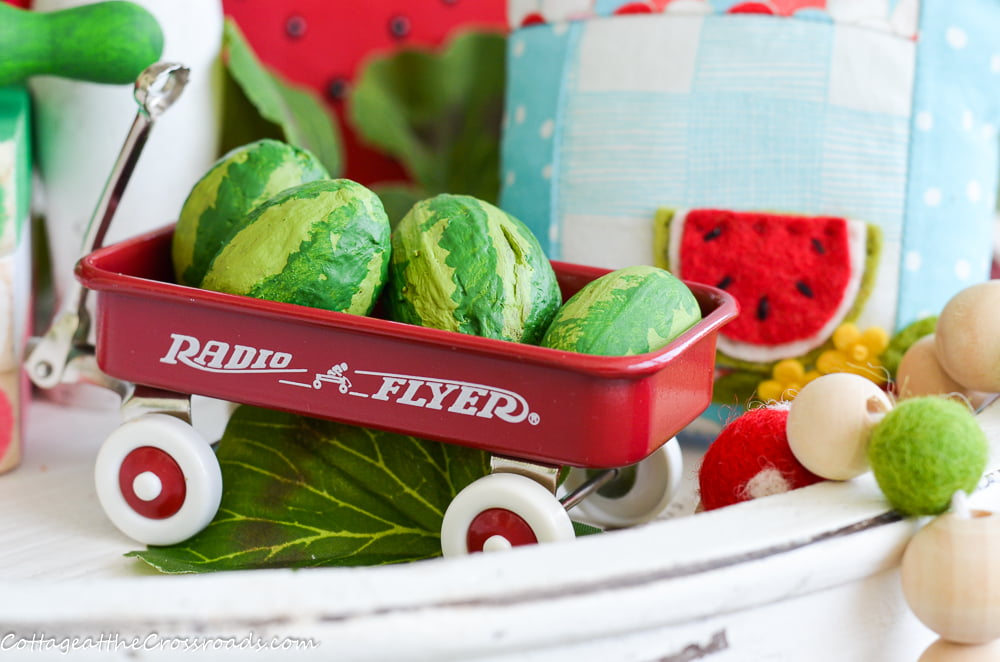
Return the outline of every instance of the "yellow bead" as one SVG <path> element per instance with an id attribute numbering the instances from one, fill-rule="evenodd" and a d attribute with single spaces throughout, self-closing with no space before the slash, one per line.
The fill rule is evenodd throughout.
<path id="1" fill-rule="evenodd" d="M 775 380 L 765 380 L 758 385 L 757 390 L 757 394 L 760 399 L 766 402 L 779 401 L 784 399 L 785 392 L 785 388 L 783 384 Z"/>
<path id="2" fill-rule="evenodd" d="M 883 414 L 893 407 L 888 397 L 878 386 L 863 377 L 848 373 L 833 373 L 818 378 L 806 385 L 792 402 L 786 426 L 786 432 L 791 450 L 802 465 L 815 474 L 831 480 L 848 480 L 868 470 L 867 447 L 872 429 Z"/>
<path id="3" fill-rule="evenodd" d="M 788 383 L 801 382 L 805 375 L 805 370 L 802 362 L 796 359 L 787 359 L 777 362 L 772 371 L 775 380 L 784 383 Z"/>
<path id="4" fill-rule="evenodd" d="M 951 512 L 939 516 L 917 533 L 906 547 L 901 564 L 902 591 L 910 608 L 920 621 L 943 638 L 955 643 L 984 644 L 1000 637 L 1000 516 L 986 511 L 974 511 L 968 518 Z"/>
<path id="5" fill-rule="evenodd" d="M 981 645 L 972 645 L 955 643 L 943 639 L 939 639 L 926 649 L 917 662 L 995 662 L 1000 659 L 1000 640 Z"/>

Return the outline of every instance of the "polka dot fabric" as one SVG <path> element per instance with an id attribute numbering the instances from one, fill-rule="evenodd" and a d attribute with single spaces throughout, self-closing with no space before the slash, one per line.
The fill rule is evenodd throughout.
<path id="1" fill-rule="evenodd" d="M 992 212 L 996 207 L 998 123 L 1000 114 L 1000 5 L 990 0 L 964 0 L 960 2 L 924 2 L 914 90 L 914 119 L 910 142 L 911 154 L 905 225 L 903 231 L 899 320 L 903 323 L 938 313 L 951 294 L 988 277 L 992 250 Z"/>

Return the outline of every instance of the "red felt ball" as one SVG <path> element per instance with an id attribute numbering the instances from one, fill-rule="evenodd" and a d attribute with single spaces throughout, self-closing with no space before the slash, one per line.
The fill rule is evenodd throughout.
<path id="1" fill-rule="evenodd" d="M 818 482 L 823 479 L 803 467 L 791 452 L 785 431 L 788 407 L 781 404 L 750 410 L 724 427 L 705 453 L 699 472 L 699 483 L 702 506 L 706 511 L 768 495 L 784 492 Z"/>

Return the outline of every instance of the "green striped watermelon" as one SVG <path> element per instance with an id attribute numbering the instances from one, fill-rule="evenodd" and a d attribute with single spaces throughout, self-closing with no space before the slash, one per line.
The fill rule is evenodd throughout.
<path id="1" fill-rule="evenodd" d="M 636 355 L 662 348 L 700 320 L 702 316 L 698 302 L 685 284 L 666 270 L 651 266 L 639 265 L 613 271 L 587 284 L 560 308 L 540 343 L 546 347 L 583 353 L 608 356 Z"/>
<path id="2" fill-rule="evenodd" d="M 536 238 L 523 223 L 494 206 L 470 196 L 443 194 L 416 204 L 399 223 L 392 235 L 392 258 L 385 302 L 390 318 L 401 322 L 518 342 L 537 343 L 562 300 L 553 269 Z"/>
<path id="3" fill-rule="evenodd" d="M 235 149 L 220 158 L 195 185 L 183 205 L 173 238 L 172 253 L 178 283 L 194 286 L 199 285 L 212 259 L 230 235 L 243 223 L 254 208 L 285 189 L 311 181 L 330 178 L 328 172 L 315 156 L 306 151 L 276 140 L 264 139 Z"/>
<path id="4" fill-rule="evenodd" d="M 215 256 L 201 284 L 201 288 L 337 311 L 366 315 L 370 312 L 385 283 L 389 261 L 390 239 L 389 221 L 379 198 L 366 187 L 347 179 L 327 180 L 306 183 L 283 191 L 253 211 L 244 227 L 234 234 Z"/>

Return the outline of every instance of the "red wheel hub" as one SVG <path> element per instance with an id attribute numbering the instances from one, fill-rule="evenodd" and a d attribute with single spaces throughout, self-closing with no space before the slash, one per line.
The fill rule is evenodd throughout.
<path id="1" fill-rule="evenodd" d="M 143 446 L 130 451 L 123 461 L 119 470 L 119 488 L 127 504 L 139 515 L 152 519 L 164 519 L 176 514 L 183 504 L 186 496 L 186 484 L 183 472 L 175 460 L 167 453 L 158 448 L 147 446 Z M 154 474 L 159 480 L 161 488 L 158 495 L 151 499 L 144 499 L 137 494 L 134 487 L 136 477 L 147 472 Z"/>
<path id="2" fill-rule="evenodd" d="M 530 525 L 521 517 L 510 510 L 499 508 L 492 508 L 480 512 L 469 525 L 467 535 L 467 548 L 470 553 L 482 551 L 487 540 L 494 536 L 499 536 L 505 539 L 513 546 L 537 544 L 538 540 Z"/>

